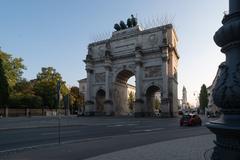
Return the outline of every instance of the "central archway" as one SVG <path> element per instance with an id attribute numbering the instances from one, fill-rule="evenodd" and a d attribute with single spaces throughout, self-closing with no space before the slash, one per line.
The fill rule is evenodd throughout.
<path id="1" fill-rule="evenodd" d="M 114 85 L 113 99 L 114 103 L 115 113 L 117 115 L 127 115 L 132 112 L 133 112 L 133 106 L 135 98 L 135 80 L 130 85 L 128 82 L 129 78 L 130 79 L 136 79 L 131 77 L 135 77 L 134 73 L 131 71 L 124 69 L 117 74 Z M 129 98 L 132 98 L 131 102 L 129 104 Z"/>

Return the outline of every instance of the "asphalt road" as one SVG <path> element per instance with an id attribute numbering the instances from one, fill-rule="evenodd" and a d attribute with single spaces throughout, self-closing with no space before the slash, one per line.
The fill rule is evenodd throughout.
<path id="1" fill-rule="evenodd" d="M 112 118 L 100 117 L 83 117 L 79 118 L 73 118 L 70 120 L 63 119 L 60 128 L 60 138 L 61 144 L 74 143 L 82 143 L 79 148 L 79 154 L 81 158 L 85 158 L 99 155 L 100 154 L 107 153 L 119 150 L 153 143 L 163 141 L 186 137 L 197 136 L 206 134 L 210 134 L 210 132 L 205 126 L 189 127 L 179 127 L 179 118 L 158 119 L 160 118 L 118 118 L 110 117 Z M 10 151 L 19 150 L 33 146 L 41 148 L 42 147 L 51 147 L 58 144 L 59 140 L 59 129 L 56 125 L 58 120 L 54 119 L 54 125 L 41 125 L 45 123 L 49 119 L 39 118 L 42 121 L 38 123 L 37 119 L 32 118 L 25 122 L 33 121 L 37 124 L 31 126 L 31 128 L 24 126 L 23 122 L 21 126 L 17 125 L 17 129 L 13 129 L 13 124 L 11 129 L 0 129 L 0 155 Z M 8 123 L 13 123 L 15 119 L 11 119 Z"/>

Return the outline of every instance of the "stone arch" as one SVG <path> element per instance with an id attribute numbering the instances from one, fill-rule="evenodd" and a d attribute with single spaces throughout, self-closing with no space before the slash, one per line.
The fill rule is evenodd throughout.
<path id="1" fill-rule="evenodd" d="M 106 92 L 104 91 L 106 90 L 100 89 L 96 92 L 95 102 L 96 106 L 95 110 L 96 108 L 96 113 L 103 113 L 104 111 L 104 104 Z"/>
<path id="2" fill-rule="evenodd" d="M 115 112 L 115 114 L 120 115 L 125 115 L 129 114 L 130 111 L 128 107 L 128 101 L 127 86 L 127 82 L 130 77 L 135 76 L 134 72 L 131 72 L 133 71 L 126 69 L 122 69 L 124 70 L 120 70 L 116 75 L 114 79 L 113 99 L 113 103 Z"/>
<path id="3" fill-rule="evenodd" d="M 156 105 L 160 105 L 161 99 L 161 91 L 159 86 L 155 85 L 152 85 L 148 87 L 145 93 L 146 101 L 145 106 L 146 106 L 145 110 L 146 108 L 146 113 L 150 116 L 151 116 L 157 112 L 159 112 L 160 108 L 158 109 L 155 107 L 161 107 Z M 158 103 L 160 104 L 157 104 Z"/>
<path id="4" fill-rule="evenodd" d="M 155 86 L 159 87 L 160 90 L 162 90 L 162 86 L 161 82 L 157 81 L 153 81 L 146 83 L 144 86 L 143 91 L 144 95 L 146 95 L 147 89 L 152 86 L 154 85 Z"/>
<path id="5" fill-rule="evenodd" d="M 116 82 L 116 79 L 119 77 L 117 77 L 121 72 L 125 70 L 126 71 L 131 72 L 134 76 L 136 72 L 135 69 L 134 65 L 130 65 L 126 66 L 128 65 L 123 65 L 123 66 L 116 69 L 115 72 L 114 76 L 113 77 L 114 82 Z"/>

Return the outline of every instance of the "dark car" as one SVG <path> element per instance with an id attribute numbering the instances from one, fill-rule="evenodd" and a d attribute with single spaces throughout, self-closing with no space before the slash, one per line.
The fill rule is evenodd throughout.
<path id="1" fill-rule="evenodd" d="M 191 126 L 200 125 L 201 127 L 202 122 L 201 118 L 197 115 L 195 114 L 186 114 L 185 116 L 184 114 L 180 120 L 180 126 Z"/>

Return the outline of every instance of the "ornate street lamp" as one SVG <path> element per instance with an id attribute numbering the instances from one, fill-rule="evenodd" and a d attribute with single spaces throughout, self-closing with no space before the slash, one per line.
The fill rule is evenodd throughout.
<path id="1" fill-rule="evenodd" d="M 216 136 L 216 141 L 214 141 L 215 145 L 213 153 L 211 157 L 212 160 L 240 160 L 240 0 L 229 0 L 229 14 L 225 15 L 222 21 L 223 26 L 216 32 L 214 36 L 214 40 L 217 45 L 222 48 L 221 50 L 226 56 L 226 61 L 225 65 L 221 65 L 222 72 L 219 78 L 213 91 L 213 98 L 216 105 L 220 107 L 223 114 L 218 120 L 209 122 L 207 126 Z"/>

